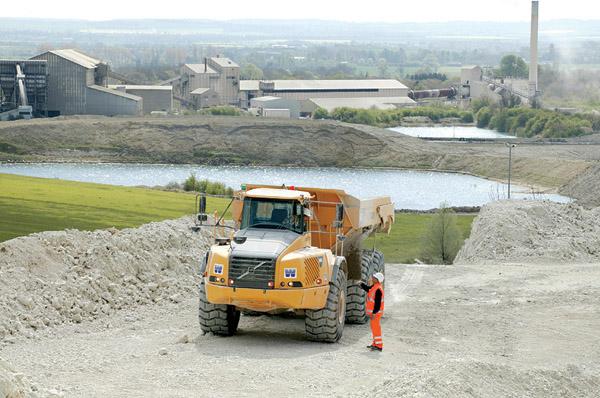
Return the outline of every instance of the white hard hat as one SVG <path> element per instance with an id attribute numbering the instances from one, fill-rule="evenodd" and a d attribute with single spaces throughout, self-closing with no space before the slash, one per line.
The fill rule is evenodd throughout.
<path id="1" fill-rule="evenodd" d="M 375 273 L 374 272 L 373 277 L 376 278 L 379 282 L 383 282 L 384 281 L 384 277 L 383 273 L 379 272 Z"/>

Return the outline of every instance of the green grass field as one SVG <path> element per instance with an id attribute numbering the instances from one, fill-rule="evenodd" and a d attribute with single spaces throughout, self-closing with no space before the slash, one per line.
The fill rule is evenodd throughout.
<path id="1" fill-rule="evenodd" d="M 0 174 L 0 241 L 41 231 L 74 228 L 84 230 L 91 230 L 112 227 L 121 228 L 138 226 L 148 222 L 174 218 L 194 213 L 195 198 L 193 194 L 170 192 L 148 189 L 116 186 Z M 211 211 L 224 209 L 228 203 L 227 199 L 208 198 L 207 209 Z"/>
<path id="2" fill-rule="evenodd" d="M 379 234 L 370 238 L 365 242 L 364 247 L 369 248 L 374 246 L 383 252 L 387 263 L 413 263 L 416 258 L 419 258 L 422 244 L 422 236 L 427 229 L 434 214 L 397 213 L 395 222 L 389 235 Z M 463 215 L 457 215 L 457 225 L 462 234 L 463 241 L 470 235 L 471 225 L 476 215 Z"/>
<path id="3" fill-rule="evenodd" d="M 89 230 L 113 227 L 120 228 L 135 227 L 148 222 L 175 218 L 194 213 L 195 198 L 193 194 L 98 184 L 0 174 L 0 241 L 6 240 L 36 232 L 70 228 Z M 389 235 L 380 234 L 367 240 L 365 247 L 375 246 L 383 251 L 387 262 L 411 262 L 420 255 L 421 237 L 431 220 L 432 214 L 422 214 L 402 213 L 396 215 L 396 222 Z M 458 225 L 464 237 L 468 237 L 474 215 L 458 215 Z M 226 199 L 208 198 L 207 211 L 223 210 L 229 201 Z"/>

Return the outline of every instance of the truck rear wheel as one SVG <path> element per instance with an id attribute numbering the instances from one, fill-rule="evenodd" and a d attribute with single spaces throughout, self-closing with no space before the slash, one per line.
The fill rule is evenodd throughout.
<path id="1" fill-rule="evenodd" d="M 374 250 L 374 256 L 375 254 L 374 263 L 375 261 L 374 268 L 374 273 L 379 272 L 385 275 L 385 266 L 384 255 L 380 251 Z M 385 279 L 383 283 L 382 282 L 382 286 L 385 290 Z"/>
<path id="2" fill-rule="evenodd" d="M 305 315 L 305 327 L 307 336 L 309 340 L 313 341 L 335 343 L 342 337 L 346 314 L 347 277 L 343 270 L 339 269 L 336 279 L 330 286 L 327 302 L 325 308 L 318 310 L 306 310 Z"/>
<path id="3" fill-rule="evenodd" d="M 215 335 L 224 336 L 231 336 L 236 333 L 240 318 L 240 311 L 237 311 L 234 306 L 228 305 L 210 304 L 206 298 L 206 291 L 205 284 L 201 283 L 199 290 L 199 321 L 202 331 L 206 333 L 210 332 Z"/>
<path id="4" fill-rule="evenodd" d="M 348 293 L 346 315 L 346 322 L 353 324 L 364 324 L 368 321 L 368 317 L 366 313 L 366 301 L 367 293 L 360 286 L 360 281 L 348 285 Z M 382 253 L 377 250 L 363 250 L 361 256 L 361 280 L 366 283 L 375 272 L 384 272 L 384 258 Z"/>

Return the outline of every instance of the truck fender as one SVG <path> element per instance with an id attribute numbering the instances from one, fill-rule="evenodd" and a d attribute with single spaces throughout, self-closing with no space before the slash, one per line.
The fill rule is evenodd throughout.
<path id="1" fill-rule="evenodd" d="M 204 279 L 203 277 L 207 267 L 208 261 L 208 259 L 210 251 L 207 251 L 200 263 L 198 274 L 202 279 L 202 282 L 200 283 L 203 283 Z"/>
<path id="2" fill-rule="evenodd" d="M 347 268 L 346 259 L 341 256 L 337 256 L 335 262 L 333 266 L 332 274 L 329 283 L 330 285 L 334 284 L 337 279 L 337 276 L 340 271 L 346 273 L 347 275 Z"/>

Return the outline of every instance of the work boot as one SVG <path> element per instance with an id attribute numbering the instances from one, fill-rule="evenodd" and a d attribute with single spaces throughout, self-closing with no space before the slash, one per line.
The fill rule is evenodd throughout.
<path id="1" fill-rule="evenodd" d="M 370 345 L 366 347 L 369 349 L 374 350 L 376 347 L 374 345 Z"/>
<path id="2" fill-rule="evenodd" d="M 380 352 L 382 352 L 383 348 L 381 347 L 372 346 L 372 350 L 374 351 L 376 350 Z"/>

